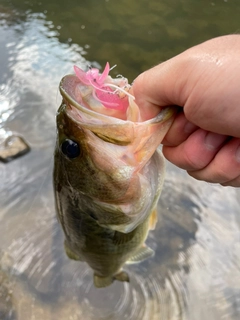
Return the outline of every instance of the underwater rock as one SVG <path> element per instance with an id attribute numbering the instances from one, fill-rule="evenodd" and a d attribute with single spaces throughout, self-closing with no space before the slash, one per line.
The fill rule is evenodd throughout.
<path id="1" fill-rule="evenodd" d="M 26 154 L 30 151 L 30 147 L 25 140 L 21 137 L 14 134 L 11 134 L 13 135 L 7 137 L 0 145 L 0 161 L 7 163 L 13 160 L 14 159 Z"/>

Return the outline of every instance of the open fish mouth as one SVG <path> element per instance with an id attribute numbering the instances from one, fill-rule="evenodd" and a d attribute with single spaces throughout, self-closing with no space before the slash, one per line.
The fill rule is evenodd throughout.
<path id="1" fill-rule="evenodd" d="M 110 68 L 108 62 L 102 74 L 99 74 L 99 69 L 93 68 L 86 72 L 76 66 L 74 68 L 76 75 L 68 75 L 63 78 L 60 83 L 60 91 L 63 97 L 73 106 L 84 113 L 86 118 L 88 116 L 89 121 L 92 116 L 96 121 L 96 118 L 104 122 L 104 119 L 109 125 L 109 122 L 116 122 L 117 119 L 120 120 L 136 122 L 144 122 L 153 120 L 156 121 L 166 121 L 173 116 L 176 111 L 176 107 L 165 107 L 159 110 L 159 114 L 154 119 L 143 119 L 139 108 L 135 102 L 135 98 L 131 93 L 131 86 L 126 78 L 122 77 L 113 79 L 109 74 Z M 109 119 L 110 117 L 115 119 Z"/>

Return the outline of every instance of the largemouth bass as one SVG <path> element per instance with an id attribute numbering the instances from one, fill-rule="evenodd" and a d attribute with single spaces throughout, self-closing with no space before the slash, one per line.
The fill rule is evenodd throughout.
<path id="1" fill-rule="evenodd" d="M 65 250 L 69 258 L 87 262 L 94 272 L 94 283 L 96 287 L 104 287 L 109 285 L 116 279 L 122 281 L 129 281 L 128 274 L 121 269 L 125 263 L 132 263 L 141 261 L 153 255 L 153 251 L 144 244 L 150 229 L 154 229 L 157 219 L 156 205 L 162 188 L 164 177 L 164 161 L 161 154 L 157 149 L 172 122 L 175 109 L 171 107 L 162 109 L 155 118 L 144 121 L 131 93 L 131 87 L 128 83 L 127 79 L 122 77 L 114 79 L 109 76 L 109 63 L 101 75 L 98 69 L 93 68 L 86 72 L 75 66 L 75 75 L 67 75 L 60 81 L 60 90 L 63 100 L 57 114 L 57 140 L 55 154 L 54 183 L 57 214 L 65 235 Z"/>

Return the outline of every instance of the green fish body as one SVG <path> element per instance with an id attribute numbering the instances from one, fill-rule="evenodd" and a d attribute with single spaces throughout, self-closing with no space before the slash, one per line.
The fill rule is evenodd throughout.
<path id="1" fill-rule="evenodd" d="M 120 119 L 111 115 L 99 113 L 97 108 L 91 107 L 99 104 L 91 86 L 81 82 L 76 76 L 70 75 L 63 78 L 60 84 L 60 91 L 63 97 L 63 101 L 57 113 L 57 140 L 55 154 L 54 177 L 54 185 L 57 215 L 65 234 L 65 250 L 69 258 L 87 262 L 94 272 L 94 283 L 96 287 L 104 287 L 110 285 L 115 279 L 121 281 L 130 281 L 127 273 L 122 270 L 125 263 L 133 263 L 141 261 L 153 255 L 153 251 L 144 244 L 150 229 L 154 229 L 157 219 L 156 207 L 163 184 L 164 174 L 164 161 L 160 152 L 156 150 L 172 121 L 174 109 L 170 108 L 162 110 L 156 118 L 143 121 L 131 121 L 136 118 L 139 111 L 133 101 L 129 102 L 126 119 Z"/>

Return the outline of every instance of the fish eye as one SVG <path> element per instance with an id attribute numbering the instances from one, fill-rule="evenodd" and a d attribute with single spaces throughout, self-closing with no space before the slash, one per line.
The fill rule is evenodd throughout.
<path id="1" fill-rule="evenodd" d="M 71 159 L 78 157 L 80 154 L 80 148 L 77 142 L 74 141 L 69 139 L 67 139 L 62 143 L 61 148 L 61 149 L 64 155 Z"/>

